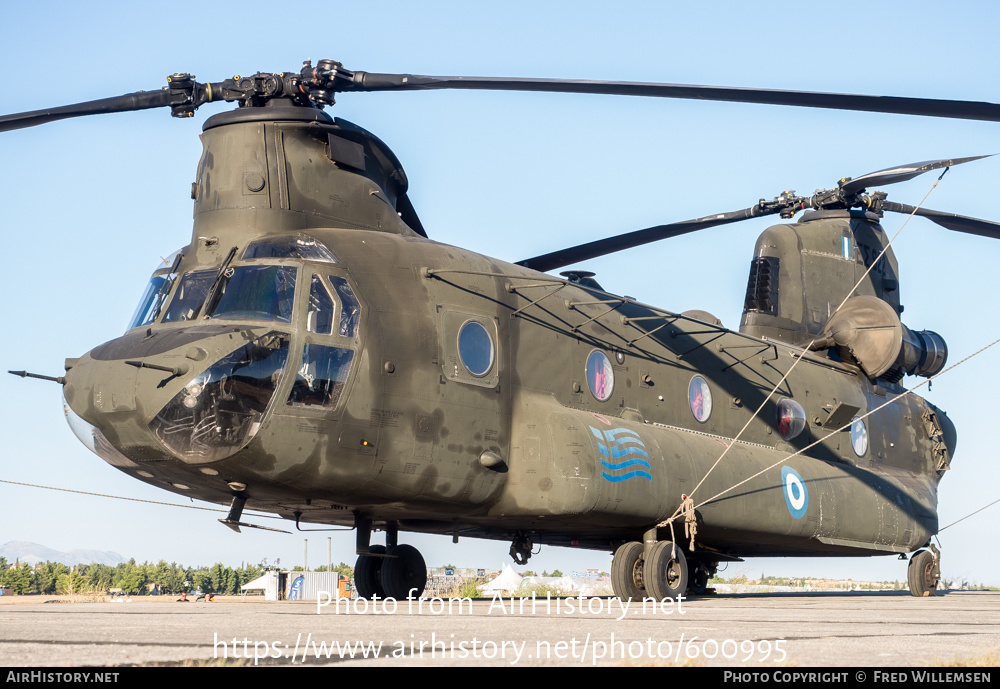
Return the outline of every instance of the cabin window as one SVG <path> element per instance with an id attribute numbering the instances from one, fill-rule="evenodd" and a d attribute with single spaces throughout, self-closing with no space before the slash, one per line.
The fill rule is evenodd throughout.
<path id="1" fill-rule="evenodd" d="M 781 398 L 778 403 L 776 410 L 778 431 L 780 436 L 787 441 L 799 435 L 804 429 L 806 425 L 806 418 L 804 410 L 798 402 L 788 398 Z"/>
<path id="2" fill-rule="evenodd" d="M 487 315 L 472 313 L 465 313 L 439 307 L 441 311 L 442 354 L 441 367 L 446 380 L 455 381 L 463 384 L 486 388 L 494 388 L 498 385 L 502 358 L 501 346 L 495 319 Z"/>
<path id="3" fill-rule="evenodd" d="M 689 384 L 689 404 L 692 412 L 696 420 L 701 423 L 707 422 L 712 412 L 712 394 L 709 386 L 705 379 L 696 374 L 691 380 Z"/>
<path id="4" fill-rule="evenodd" d="M 851 443 L 856 456 L 861 457 L 865 455 L 868 449 L 868 435 L 866 427 L 863 420 L 860 417 L 854 416 L 850 430 L 851 438 Z"/>
<path id="5" fill-rule="evenodd" d="M 492 369 L 495 357 L 495 350 L 493 341 L 488 332 L 482 324 L 473 320 L 469 320 L 462 325 L 458 337 L 458 349 L 460 358 L 464 366 L 473 376 L 480 378 L 486 375 Z"/>
<path id="6" fill-rule="evenodd" d="M 354 354 L 352 350 L 313 344 L 306 344 L 303 351 L 302 361 L 290 394 L 287 404 L 291 406 L 311 406 L 335 409 L 346 385 Z"/>
<path id="7" fill-rule="evenodd" d="M 611 397 L 614 387 L 614 374 L 611 363 L 607 356 L 601 350 L 594 350 L 588 357 L 586 369 L 588 384 L 591 392 L 598 401 L 605 402 Z"/>

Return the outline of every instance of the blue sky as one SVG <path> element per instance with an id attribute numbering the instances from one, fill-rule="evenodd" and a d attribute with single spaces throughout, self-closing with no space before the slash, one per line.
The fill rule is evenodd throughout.
<path id="1" fill-rule="evenodd" d="M 987 2 L 887 2 L 854 6 L 804 3 L 334 3 L 277 10 L 275 3 L 52 3 L 10 3 L 0 13 L 0 57 L 9 77 L 0 96 L 0 113 L 18 112 L 161 87 L 167 74 L 185 70 L 208 82 L 248 73 L 298 69 L 305 58 L 334 58 L 352 69 L 430 74 L 618 79 L 996 101 L 998 5 Z M 332 112 L 372 130 L 392 147 L 408 173 L 412 201 L 432 238 L 512 261 L 610 234 L 742 208 L 791 188 L 803 194 L 873 170 L 921 160 L 1000 152 L 1000 129 L 996 124 L 761 106 L 594 96 L 499 93 L 342 94 Z M 0 135 L 0 186 L 5 264 L 0 280 L 6 336 L 0 342 L 2 367 L 59 375 L 64 361 L 120 334 L 159 258 L 190 242 L 190 189 L 201 148 L 198 136 L 203 119 L 229 106 L 212 104 L 184 122 L 158 111 L 83 118 Z M 185 563 L 302 561 L 302 535 L 233 534 L 207 513 L 0 485 L 0 542 L 27 539 L 58 549 L 97 548 L 142 560 L 162 558 Z M 942 334 L 954 362 L 1000 336 L 993 312 L 1000 244 L 914 220 L 897 240 L 905 323 Z M 764 219 L 711 230 L 585 263 L 607 289 L 673 310 L 706 309 L 737 328 L 754 239 L 771 221 Z M 183 498 L 137 483 L 80 446 L 62 418 L 58 385 L 6 376 L 0 380 L 0 478 L 173 503 Z M 1000 352 L 991 350 L 936 381 L 927 398 L 947 411 L 959 430 L 958 452 L 941 488 L 940 518 L 944 525 L 995 499 L 1000 471 L 992 441 L 994 383 Z M 1000 585 L 1000 558 L 981 538 L 997 520 L 999 506 L 942 533 L 944 575 Z M 926 203 L 933 208 L 1000 221 L 995 201 L 1000 157 L 954 168 Z M 735 567 L 757 573 L 905 579 L 905 563 L 883 559 L 753 561 Z M 495 567 L 508 560 L 506 543 L 422 537 L 410 539 L 432 564 Z M 533 569 L 610 568 L 610 554 L 544 548 L 528 565 Z M 891 200 L 916 204 L 934 181 L 931 175 L 888 188 Z M 353 534 L 334 534 L 334 560 L 353 562 Z M 327 534 L 310 534 L 310 561 L 325 560 Z M 884 224 L 893 233 L 904 219 L 897 215 Z"/>

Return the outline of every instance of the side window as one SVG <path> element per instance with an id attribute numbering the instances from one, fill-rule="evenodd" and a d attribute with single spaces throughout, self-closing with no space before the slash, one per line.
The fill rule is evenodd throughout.
<path id="1" fill-rule="evenodd" d="M 347 381 L 354 354 L 353 350 L 314 344 L 306 344 L 303 351 L 302 361 L 287 402 L 289 406 L 320 407 L 332 410 L 336 408 Z"/>
<path id="2" fill-rule="evenodd" d="M 689 399 L 689 403 L 692 413 L 697 421 L 701 423 L 707 422 L 712 412 L 712 396 L 711 389 L 705 380 L 701 375 L 696 375 L 690 380 L 688 393 Z"/>
<path id="3" fill-rule="evenodd" d="M 799 435 L 806 428 L 806 418 L 804 410 L 800 404 L 794 400 L 787 398 L 781 398 L 776 406 L 776 410 L 779 434 L 785 440 L 789 440 Z"/>
<path id="4" fill-rule="evenodd" d="M 495 387 L 499 382 L 499 354 L 496 322 L 489 317 L 448 310 L 443 310 L 442 316 L 444 356 L 443 371 L 447 379 L 484 387 Z"/>
<path id="5" fill-rule="evenodd" d="M 493 342 L 486 328 L 479 322 L 475 320 L 470 320 L 462 325 L 458 337 L 458 347 L 459 357 L 466 370 L 474 376 L 480 378 L 488 374 L 493 368 L 495 350 Z"/>
<path id="6" fill-rule="evenodd" d="M 331 334 L 335 307 L 333 299 L 319 275 L 312 275 L 307 320 L 307 330 L 312 333 L 323 334 Z"/>
<path id="7" fill-rule="evenodd" d="M 599 401 L 604 402 L 611 398 L 614 387 L 614 374 L 610 360 L 602 351 L 594 349 L 587 359 L 586 373 L 589 387 L 592 394 Z"/>

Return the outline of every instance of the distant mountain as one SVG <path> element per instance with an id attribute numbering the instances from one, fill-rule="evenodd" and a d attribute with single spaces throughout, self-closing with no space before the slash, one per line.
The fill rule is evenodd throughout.
<path id="1" fill-rule="evenodd" d="M 77 549 L 67 552 L 57 551 L 39 544 L 21 541 L 11 541 L 0 547 L 0 557 L 5 557 L 8 563 L 12 564 L 16 561 L 33 565 L 44 561 L 60 562 L 68 566 L 79 564 L 102 564 L 114 566 L 126 560 L 116 552 L 87 549 Z"/>

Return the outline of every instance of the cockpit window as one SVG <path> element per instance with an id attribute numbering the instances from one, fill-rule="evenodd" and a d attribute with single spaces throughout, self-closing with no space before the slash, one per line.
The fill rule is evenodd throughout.
<path id="1" fill-rule="evenodd" d="M 354 353 L 353 350 L 307 343 L 304 348 L 301 364 L 287 402 L 291 406 L 314 406 L 335 409 L 345 387 Z"/>
<path id="2" fill-rule="evenodd" d="M 162 273 L 151 278 L 129 323 L 127 330 L 151 323 L 157 319 L 173 285 L 178 267 L 183 257 L 183 249 L 178 249 L 165 258 L 162 258 L 154 273 Z M 161 272 L 165 269 L 169 269 L 166 274 Z"/>
<path id="3" fill-rule="evenodd" d="M 155 318 L 169 289 L 170 278 L 166 275 L 160 275 L 151 278 L 129 323 L 127 330 L 151 323 Z"/>
<path id="4" fill-rule="evenodd" d="M 305 234 L 292 234 L 260 238 L 250 243 L 244 252 L 243 259 L 271 259 L 294 258 L 331 263 L 339 263 L 337 259 L 327 247 L 315 239 Z"/>
<path id="5" fill-rule="evenodd" d="M 328 289 L 324 284 L 320 276 L 314 274 L 312 278 L 307 319 L 307 331 L 319 334 L 331 334 L 332 328 L 335 306 Z"/>
<path id="6" fill-rule="evenodd" d="M 184 321 L 193 319 L 200 309 L 214 280 L 216 272 L 211 270 L 190 272 L 184 275 L 168 308 L 163 318 L 164 323 Z"/>
<path id="7" fill-rule="evenodd" d="M 282 376 L 288 357 L 290 340 L 289 334 L 274 331 L 245 344 L 190 380 L 148 425 L 151 430 L 167 449 L 186 462 L 194 464 L 215 461 L 232 455 L 254 436 L 260 426 L 262 418 Z"/>
<path id="8" fill-rule="evenodd" d="M 207 306 L 206 316 L 213 319 L 262 320 L 290 323 L 292 316 L 296 269 L 292 266 L 240 266 L 226 270 L 212 300 L 214 305 Z"/>
<path id="9" fill-rule="evenodd" d="M 347 281 L 342 278 L 330 276 L 330 280 L 340 299 L 342 307 L 338 333 L 342 336 L 354 338 L 358 337 L 358 332 L 360 320 L 360 305 Z"/>

